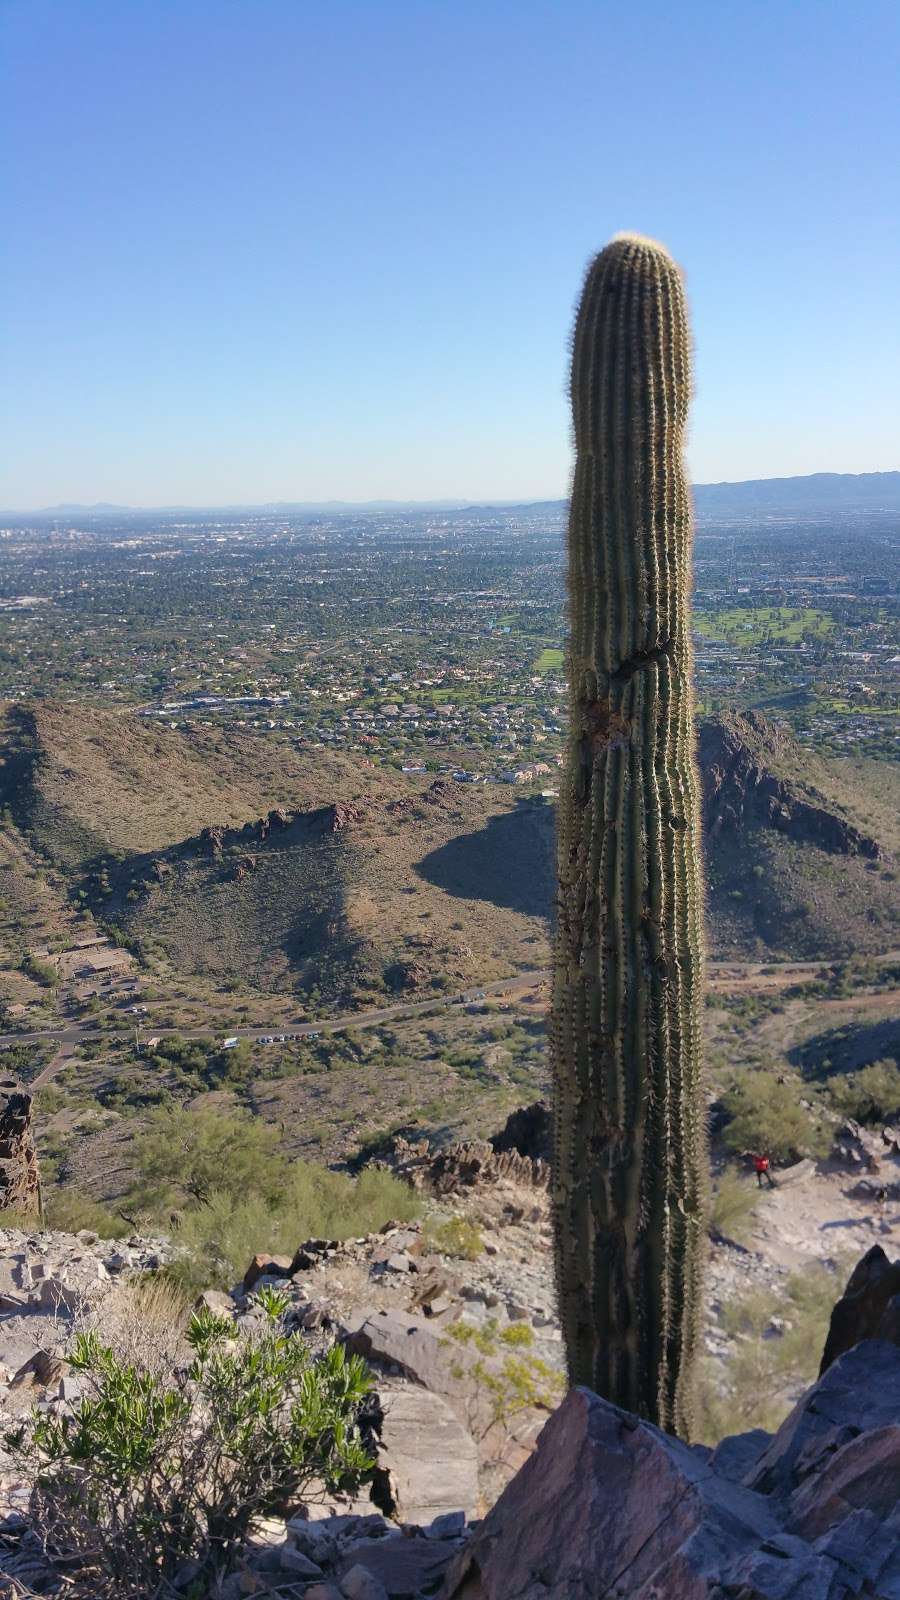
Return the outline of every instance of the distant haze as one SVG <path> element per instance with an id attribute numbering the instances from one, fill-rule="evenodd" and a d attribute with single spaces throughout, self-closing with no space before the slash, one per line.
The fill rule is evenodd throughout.
<path id="1" fill-rule="evenodd" d="M 693 485 L 696 511 L 700 516 L 855 510 L 900 511 L 900 470 L 857 474 L 819 473 L 801 476 Z M 24 513 L 9 510 L 0 513 L 4 517 L 26 514 L 31 517 L 128 515 L 134 513 L 265 512 L 341 514 L 418 510 L 453 511 L 479 505 L 535 504 L 525 499 L 519 500 L 368 501 L 286 502 L 256 502 L 243 505 L 160 506 L 148 507 L 64 503 Z M 567 502 L 556 498 L 546 504 L 561 507 Z"/>

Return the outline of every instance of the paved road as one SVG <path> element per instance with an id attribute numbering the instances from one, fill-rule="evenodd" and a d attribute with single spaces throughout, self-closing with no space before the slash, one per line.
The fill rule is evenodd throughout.
<path id="1" fill-rule="evenodd" d="M 300 1038 L 340 1032 L 352 1028 L 369 1028 L 386 1021 L 397 1020 L 440 1007 L 476 1002 L 481 998 L 534 987 L 550 978 L 549 971 L 532 969 L 514 976 L 450 995 L 432 996 L 425 1000 L 404 1002 L 364 1012 L 354 1012 L 306 1023 L 280 1024 L 258 1029 L 235 1028 L 228 1036 L 246 1040 L 277 1039 L 284 1036 Z M 37 1088 L 49 1081 L 61 1069 L 78 1044 L 91 1039 L 110 1038 L 108 1031 L 85 1024 L 73 1023 L 64 1026 L 25 1033 L 0 1035 L 0 1049 L 12 1045 L 54 1041 L 59 1047 L 56 1056 L 33 1081 L 31 1087 Z M 189 1029 L 174 1027 L 155 1027 L 149 1014 L 133 1020 L 126 1011 L 114 1013 L 125 1032 L 139 1020 L 142 1031 L 154 1037 L 175 1036 L 187 1039 L 209 1038 L 211 1029 Z"/>
<path id="2" fill-rule="evenodd" d="M 434 996 L 418 1001 L 407 1001 L 363 1012 L 358 1011 L 306 1023 L 279 1024 L 257 1029 L 234 1028 L 230 1036 L 250 1040 L 278 1039 L 283 1035 L 298 1038 L 331 1034 L 353 1028 L 366 1028 L 443 1007 L 475 1002 L 481 999 L 548 983 L 552 976 L 550 969 L 529 969 L 518 974 L 453 994 Z M 830 969 L 832 962 L 784 962 L 767 964 L 767 971 L 759 971 L 761 963 L 723 962 L 707 964 L 707 982 L 712 989 L 771 988 L 798 982 Z M 71 1057 L 78 1044 L 91 1039 L 110 1037 L 108 1031 L 75 1022 L 58 1027 L 30 1032 L 0 1035 L 0 1050 L 7 1046 L 53 1041 L 60 1047 L 53 1059 L 32 1083 L 34 1089 L 49 1081 Z M 141 1016 L 139 1024 L 143 1032 L 158 1037 L 173 1035 L 187 1039 L 209 1038 L 211 1030 L 153 1026 L 152 1015 Z M 127 1011 L 113 1013 L 125 1031 L 135 1025 Z M 874 958 L 878 966 L 899 958 L 900 952 L 892 950 Z"/>

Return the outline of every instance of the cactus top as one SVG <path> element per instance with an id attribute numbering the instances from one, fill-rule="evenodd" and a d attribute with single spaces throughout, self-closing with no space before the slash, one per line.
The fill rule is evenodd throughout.
<path id="1" fill-rule="evenodd" d="M 680 449 L 690 395 L 690 348 L 683 281 L 678 266 L 662 245 L 635 234 L 619 234 L 594 258 L 588 269 L 575 325 L 571 382 L 576 452 L 614 452 L 627 440 L 635 451 L 644 446 L 652 452 L 656 439 L 666 429 L 670 448 Z M 647 439 L 634 438 L 634 429 L 649 426 Z M 598 393 L 598 383 L 604 383 L 605 395 Z"/>

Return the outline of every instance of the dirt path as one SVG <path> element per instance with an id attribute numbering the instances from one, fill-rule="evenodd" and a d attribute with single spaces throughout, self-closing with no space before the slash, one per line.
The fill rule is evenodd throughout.
<path id="1" fill-rule="evenodd" d="M 746 1239 L 749 1248 L 759 1251 L 766 1259 L 790 1271 L 802 1268 L 810 1259 L 833 1260 L 848 1257 L 856 1260 L 876 1242 L 892 1257 L 900 1253 L 900 1203 L 888 1204 L 883 1217 L 878 1215 L 873 1201 L 850 1197 L 849 1189 L 859 1181 L 859 1175 L 835 1168 L 831 1163 L 824 1163 L 818 1170 L 797 1181 L 763 1193 Z M 884 1161 L 884 1173 L 900 1179 L 900 1163 Z"/>

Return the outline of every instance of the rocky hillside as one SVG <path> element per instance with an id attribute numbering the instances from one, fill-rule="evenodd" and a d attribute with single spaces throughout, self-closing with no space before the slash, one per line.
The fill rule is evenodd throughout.
<path id="1" fill-rule="evenodd" d="M 62 869 L 74 897 L 120 927 L 139 949 L 152 949 L 178 972 L 260 989 L 316 990 L 322 999 L 341 1004 L 464 986 L 547 965 L 554 879 L 553 807 L 498 784 L 480 788 L 360 766 L 347 759 L 204 728 L 182 732 L 151 726 L 132 716 L 46 705 L 9 714 L 0 797 L 33 846 Z M 708 859 L 709 934 L 712 956 L 829 958 L 893 947 L 900 931 L 896 875 L 900 786 L 890 765 L 816 760 L 780 730 L 751 713 L 710 721 L 699 730 Z"/>
<path id="2" fill-rule="evenodd" d="M 256 1256 L 231 1294 L 207 1290 L 200 1302 L 230 1323 L 234 1340 L 254 1339 L 264 1318 L 263 1295 L 279 1291 L 283 1329 L 320 1359 L 335 1340 L 365 1357 L 376 1379 L 363 1422 L 376 1467 L 355 1498 L 319 1489 L 256 1526 L 218 1600 L 257 1594 L 276 1600 L 510 1600 L 572 1600 L 572 1596 L 680 1600 L 785 1600 L 785 1596 L 895 1600 L 900 1593 L 900 1521 L 896 1490 L 900 1465 L 900 1269 L 874 1246 L 854 1273 L 833 1314 L 820 1377 L 774 1435 L 757 1428 L 711 1446 L 685 1446 L 581 1389 L 564 1396 L 561 1343 L 548 1280 L 547 1218 L 540 1165 L 484 1147 L 441 1167 L 441 1183 L 454 1194 L 425 1227 L 388 1224 L 382 1233 L 354 1241 L 307 1240 L 289 1257 Z M 37 1404 L 47 1418 L 77 1412 L 86 1381 L 67 1359 L 74 1331 L 92 1329 L 127 1359 L 162 1373 L 182 1359 L 171 1303 L 135 1297 L 173 1250 L 167 1241 L 134 1238 L 112 1246 L 85 1232 L 77 1236 L 5 1230 L 0 1236 L 0 1408 L 7 1428 Z M 62 1579 L 81 1596 L 77 1567 L 56 1568 L 34 1534 L 32 1488 L 14 1455 L 0 1459 L 0 1576 L 10 1597 L 59 1591 Z M 477 1258 L 459 1248 L 468 1195 L 476 1194 L 483 1233 Z"/>
<path id="3" fill-rule="evenodd" d="M 698 748 L 703 785 L 703 811 L 706 836 L 710 946 L 717 956 L 769 953 L 802 958 L 844 956 L 890 947 L 900 931 L 900 897 L 897 892 L 899 774 L 886 763 L 870 764 L 815 758 L 785 731 L 753 712 L 709 720 L 700 726 Z"/>

